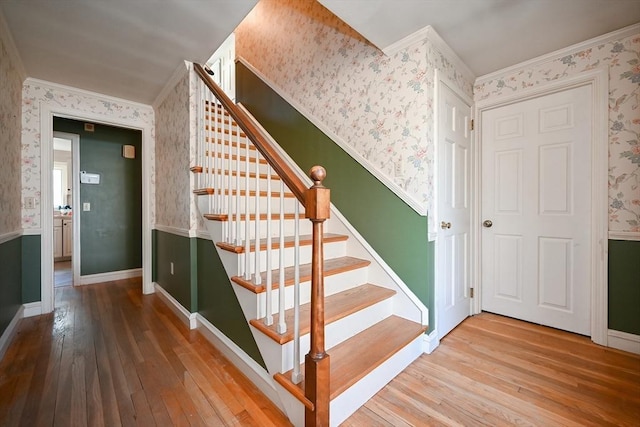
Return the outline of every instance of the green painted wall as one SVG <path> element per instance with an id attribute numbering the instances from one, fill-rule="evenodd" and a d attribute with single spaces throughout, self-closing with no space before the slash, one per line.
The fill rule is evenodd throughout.
<path id="1" fill-rule="evenodd" d="M 640 241 L 627 241 L 609 240 L 609 263 L 608 267 L 609 273 L 608 303 L 609 329 L 640 335 Z"/>
<path id="2" fill-rule="evenodd" d="M 80 201 L 91 203 L 91 210 L 85 213 L 79 207 L 74 207 L 74 214 L 81 217 L 81 274 L 86 275 L 139 268 L 142 266 L 142 203 L 141 140 L 141 131 L 96 124 L 94 132 L 84 132 L 84 122 L 55 117 L 53 130 L 80 134 L 80 170 L 100 174 L 100 185 L 80 184 Z M 122 156 L 122 145 L 132 145 L 136 147 L 136 159 L 127 159 Z"/>
<path id="3" fill-rule="evenodd" d="M 41 301 L 41 235 L 24 235 L 22 238 L 22 245 L 21 249 L 22 253 L 22 302 L 27 303 Z"/>
<path id="4" fill-rule="evenodd" d="M 433 330 L 434 322 L 434 268 L 434 245 L 427 240 L 427 218 L 419 215 L 383 184 L 239 62 L 236 69 L 237 100 L 248 109 L 303 170 L 309 170 L 315 163 L 324 166 L 327 171 L 326 186 L 331 189 L 331 201 L 418 297 L 430 310 L 429 331 Z"/>
<path id="5" fill-rule="evenodd" d="M 192 269 L 192 259 L 195 258 L 195 253 L 192 253 L 192 243 L 190 238 L 160 231 L 154 229 L 152 241 L 155 263 L 153 267 L 153 271 L 154 281 L 157 283 L 190 312 L 197 312 L 197 293 L 192 284 L 196 280 L 195 269 Z M 171 263 L 173 263 L 173 274 L 171 274 Z"/>
<path id="6" fill-rule="evenodd" d="M 232 287 L 228 276 L 214 246 L 212 241 L 203 239 L 197 239 L 197 258 L 198 272 L 197 289 L 199 306 L 198 312 L 247 353 L 253 359 L 266 369 L 265 365 Z"/>
<path id="7" fill-rule="evenodd" d="M 22 303 L 22 274 L 21 269 L 22 259 L 21 238 L 18 237 L 0 244 L 0 336 L 4 333 L 9 324 L 18 311 Z"/>

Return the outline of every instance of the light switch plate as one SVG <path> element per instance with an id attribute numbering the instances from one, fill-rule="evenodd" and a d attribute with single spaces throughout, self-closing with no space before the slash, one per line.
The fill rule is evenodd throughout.
<path id="1" fill-rule="evenodd" d="M 89 211 L 91 210 L 91 206 L 89 202 L 84 202 L 83 205 L 83 211 Z"/>

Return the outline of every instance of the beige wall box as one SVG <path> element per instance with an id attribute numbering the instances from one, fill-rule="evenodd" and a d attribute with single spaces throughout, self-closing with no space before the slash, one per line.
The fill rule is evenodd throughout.
<path id="1" fill-rule="evenodd" d="M 95 130 L 95 125 L 91 123 L 84 123 L 84 130 L 88 132 L 94 132 Z"/>
<path id="2" fill-rule="evenodd" d="M 135 157 L 135 146 L 131 145 L 123 145 L 123 147 L 122 154 L 124 158 L 134 159 Z"/>
<path id="3" fill-rule="evenodd" d="M 85 171 L 81 171 L 80 174 L 80 182 L 84 184 L 99 184 L 100 182 L 100 175 L 96 173 L 88 173 Z"/>

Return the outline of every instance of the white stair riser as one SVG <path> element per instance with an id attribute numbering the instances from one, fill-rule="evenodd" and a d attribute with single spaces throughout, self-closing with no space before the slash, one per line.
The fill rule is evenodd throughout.
<path id="1" fill-rule="evenodd" d="M 394 378 L 422 354 L 422 345 L 423 337 L 420 335 L 401 350 L 388 359 L 369 374 L 330 402 L 330 425 L 334 427 L 338 426 L 363 405 L 389 382 Z"/>
<path id="2" fill-rule="evenodd" d="M 229 182 L 227 174 L 218 174 L 216 177 L 220 187 L 244 190 L 246 189 L 245 185 L 247 180 L 245 176 L 236 177 L 233 173 L 231 177 L 231 182 Z M 257 179 L 251 176 L 248 181 L 250 191 L 258 188 L 263 191 L 267 191 L 268 184 L 266 178 Z M 280 192 L 281 180 L 271 179 L 271 192 Z M 285 193 L 290 193 L 292 192 L 285 187 Z M 250 173 L 253 174 L 256 170 L 251 170 Z M 223 183 L 219 182 L 221 178 L 223 178 Z M 214 186 L 206 186 L 210 188 Z"/>
<path id="3" fill-rule="evenodd" d="M 267 265 L 267 254 L 265 250 L 260 251 L 259 261 L 260 267 L 257 273 L 269 270 L 275 270 L 280 268 L 280 249 L 273 249 L 271 252 L 270 266 Z M 325 259 L 337 258 L 346 255 L 346 242 L 341 241 L 337 242 L 324 243 L 324 251 Z M 300 264 L 304 264 L 311 263 L 312 257 L 312 247 L 309 245 L 299 247 Z M 295 248 L 285 248 L 283 252 L 284 258 L 284 268 L 289 267 L 294 265 L 295 253 Z M 250 267 L 250 271 L 255 273 L 255 252 L 249 252 Z M 241 256 L 243 265 L 246 261 L 244 252 Z M 278 279 L 278 274 L 272 274 L 274 282 Z"/>
<path id="4" fill-rule="evenodd" d="M 312 232 L 312 223 L 308 219 L 302 218 L 299 221 L 299 231 L 300 235 L 310 235 Z M 285 236 L 293 236 L 295 228 L 295 219 L 285 219 L 283 222 Z M 271 236 L 275 239 L 280 236 L 279 221 L 273 220 L 271 222 Z M 260 233 L 260 238 L 267 238 L 267 220 L 261 220 L 259 229 Z M 233 236 L 237 235 L 238 226 L 238 222 L 235 215 L 228 221 L 229 227 L 233 229 Z M 255 239 L 255 221 L 249 221 L 249 239 L 251 240 Z M 240 220 L 240 240 L 244 240 L 246 231 L 246 225 L 244 220 Z M 234 242 L 228 242 L 226 243 L 236 243 Z"/>
<path id="5" fill-rule="evenodd" d="M 231 159 L 228 158 L 228 153 L 225 151 L 224 155 L 218 151 L 217 156 L 212 152 L 207 156 L 196 160 L 196 163 L 203 163 L 197 165 L 203 167 L 204 171 L 198 175 L 204 176 L 207 170 L 217 171 L 224 170 L 239 171 L 242 173 L 247 173 L 246 156 L 245 149 L 242 149 L 240 155 L 240 163 L 238 166 L 238 158 L 235 151 L 231 154 Z M 255 155 L 255 151 L 251 150 L 249 154 L 249 173 L 254 173 L 256 168 Z M 260 161 L 258 168 L 258 173 L 266 173 L 269 169 L 268 164 Z"/>
<path id="6" fill-rule="evenodd" d="M 330 349 L 339 344 L 392 315 L 393 305 L 392 299 L 387 299 L 329 324 L 325 325 L 325 349 L 330 355 Z M 281 372 L 285 372 L 293 368 L 293 341 L 289 342 L 282 346 L 272 340 L 266 344 L 274 347 L 273 353 L 276 353 L 276 349 L 281 348 Z M 301 355 L 306 355 L 309 351 L 309 334 L 303 334 L 300 341 Z"/>
<path id="7" fill-rule="evenodd" d="M 229 197 L 225 194 L 213 194 L 209 195 L 198 195 L 198 205 L 201 214 L 213 214 L 220 213 L 229 214 L 238 212 L 236 201 L 236 195 L 232 195 L 231 200 L 231 205 L 229 205 Z M 246 197 L 241 194 L 240 199 L 239 213 L 243 214 L 248 211 L 251 214 L 255 213 L 255 196 L 250 196 L 248 209 L 246 205 Z M 295 204 L 299 202 L 294 197 L 284 197 L 284 213 L 295 213 Z M 267 209 L 266 196 L 260 196 L 260 213 L 266 213 Z M 272 213 L 280 213 L 280 201 L 272 199 Z M 304 208 L 300 207 L 300 213 L 304 215 Z M 215 210 L 215 207 L 219 207 L 218 211 Z"/>

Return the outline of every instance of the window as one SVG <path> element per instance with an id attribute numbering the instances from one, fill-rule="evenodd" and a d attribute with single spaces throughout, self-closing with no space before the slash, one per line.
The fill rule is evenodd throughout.
<path id="1" fill-rule="evenodd" d="M 58 209 L 67 205 L 67 163 L 59 162 L 54 162 L 53 177 L 53 203 L 54 209 Z"/>

